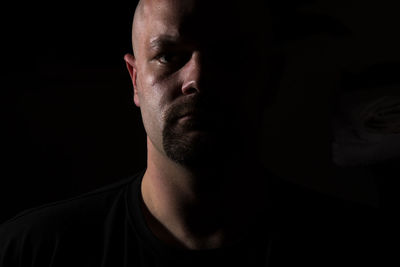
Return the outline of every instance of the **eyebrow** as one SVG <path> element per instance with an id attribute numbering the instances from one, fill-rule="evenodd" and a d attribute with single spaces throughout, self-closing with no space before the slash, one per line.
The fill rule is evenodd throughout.
<path id="1" fill-rule="evenodd" d="M 155 37 L 150 40 L 150 48 L 155 49 L 157 49 L 164 46 L 179 43 L 183 40 L 178 36 L 170 35 L 161 35 L 156 37 Z"/>

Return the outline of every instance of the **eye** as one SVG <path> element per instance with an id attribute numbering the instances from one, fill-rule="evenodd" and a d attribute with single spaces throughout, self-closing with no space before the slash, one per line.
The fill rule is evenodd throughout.
<path id="1" fill-rule="evenodd" d="M 189 53 L 177 52 L 168 52 L 166 53 L 162 53 L 157 56 L 157 60 L 162 64 L 167 65 L 174 65 L 183 64 L 191 56 L 187 54 Z"/>
<path id="2" fill-rule="evenodd" d="M 175 60 L 176 62 L 176 55 L 175 55 L 172 53 L 165 53 L 160 55 L 159 54 L 158 61 L 163 64 L 167 64 L 173 62 Z"/>

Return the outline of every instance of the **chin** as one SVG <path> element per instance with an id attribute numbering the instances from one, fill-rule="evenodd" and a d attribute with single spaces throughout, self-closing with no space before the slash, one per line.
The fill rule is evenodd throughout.
<path id="1" fill-rule="evenodd" d="M 218 151 L 219 146 L 217 143 L 215 138 L 207 132 L 201 131 L 192 131 L 187 134 L 178 138 L 174 139 L 168 138 L 164 139 L 164 150 L 169 158 L 173 161 L 181 165 L 191 168 L 199 167 L 208 165 L 216 162 L 215 155 L 220 154 Z"/>

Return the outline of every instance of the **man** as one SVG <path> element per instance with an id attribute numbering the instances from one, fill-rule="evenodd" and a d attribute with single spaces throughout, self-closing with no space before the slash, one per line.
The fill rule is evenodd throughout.
<path id="1" fill-rule="evenodd" d="M 133 84 L 135 104 L 140 108 L 147 136 L 147 167 L 144 172 L 119 183 L 76 198 L 59 202 L 25 212 L 3 225 L 0 231 L 0 267 L 23 266 L 282 266 L 305 263 L 309 266 L 343 263 L 344 257 L 357 255 L 354 259 L 361 260 L 355 250 L 349 250 L 356 240 L 367 241 L 372 236 L 363 236 L 365 228 L 356 233 L 350 233 L 354 229 L 337 217 L 333 209 L 341 206 L 324 197 L 278 181 L 269 174 L 261 173 L 257 163 L 257 151 L 259 112 L 255 103 L 264 88 L 263 78 L 269 63 L 266 51 L 268 37 L 266 29 L 261 28 L 262 15 L 247 12 L 265 12 L 254 2 L 189 0 L 144 0 L 139 3 L 135 13 L 132 32 L 133 54 L 126 54 L 125 59 Z"/>
<path id="2" fill-rule="evenodd" d="M 255 197 L 256 179 L 246 178 L 248 186 L 243 183 L 243 177 L 255 177 L 251 173 L 255 167 L 247 166 L 242 155 L 254 156 L 245 142 L 250 137 L 255 137 L 256 131 L 251 131 L 249 124 L 241 114 L 246 113 L 246 105 L 242 102 L 247 92 L 243 77 L 251 77 L 251 67 L 241 54 L 251 52 L 247 50 L 249 40 L 240 40 L 242 35 L 239 23 L 235 23 L 235 3 L 212 3 L 205 1 L 144 1 L 139 4 L 133 24 L 133 47 L 134 55 L 126 55 L 125 59 L 134 87 L 134 102 L 141 110 L 144 125 L 147 133 L 148 165 L 141 185 L 144 203 L 148 210 L 150 225 L 158 235 L 187 248 L 194 249 L 215 248 L 227 243 L 232 239 L 238 238 L 238 233 L 244 213 L 259 204 L 257 198 L 246 203 L 242 201 L 248 197 L 237 198 L 238 194 L 246 195 L 246 190 L 250 189 Z M 217 23 L 222 18 L 220 11 L 225 8 L 224 21 Z M 244 135 L 243 130 L 250 131 L 251 135 Z"/>

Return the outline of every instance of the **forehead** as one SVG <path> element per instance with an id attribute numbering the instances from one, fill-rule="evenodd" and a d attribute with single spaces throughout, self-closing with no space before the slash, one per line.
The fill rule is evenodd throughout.
<path id="1" fill-rule="evenodd" d="M 238 37 L 243 34 L 245 29 L 252 27 L 248 24 L 246 19 L 241 11 L 241 7 L 237 1 L 193 0 L 157 0 L 155 1 L 147 1 L 143 11 L 144 15 L 145 23 L 142 28 L 146 34 L 148 39 L 153 39 L 160 35 L 165 35 L 188 38 L 194 40 L 214 39 L 215 40 L 234 36 Z"/>

